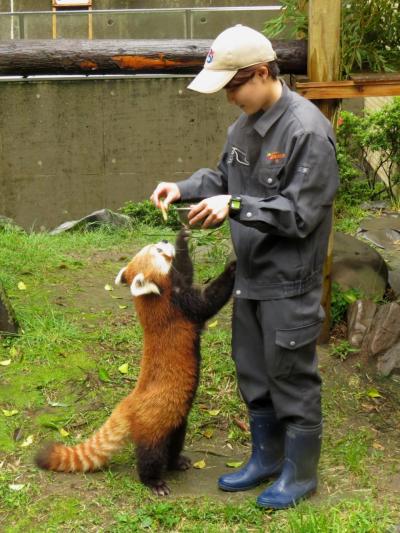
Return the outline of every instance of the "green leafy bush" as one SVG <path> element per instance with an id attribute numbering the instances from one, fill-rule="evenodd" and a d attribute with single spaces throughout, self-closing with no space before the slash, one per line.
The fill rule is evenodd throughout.
<path id="1" fill-rule="evenodd" d="M 345 202 L 351 205 L 366 199 L 387 199 L 393 204 L 398 206 L 400 189 L 400 97 L 395 97 L 393 101 L 376 111 L 366 112 L 360 116 L 347 112 L 342 112 L 338 124 L 337 138 L 338 142 L 338 161 L 341 179 L 340 194 Z"/>
<path id="2" fill-rule="evenodd" d="M 346 340 L 342 340 L 342 341 L 335 345 L 331 346 L 330 351 L 330 355 L 343 361 L 347 359 L 351 353 L 356 353 L 360 351 L 359 349 L 354 347 Z"/>
<path id="3" fill-rule="evenodd" d="M 341 69 L 344 76 L 348 77 L 350 73 L 359 70 L 367 69 L 374 72 L 383 70 L 390 71 L 400 71 L 400 21 L 399 2 L 391 0 L 342 0 L 341 47 Z M 282 10 L 278 17 L 266 23 L 263 31 L 267 37 L 272 38 L 277 36 L 289 27 L 294 38 L 307 38 L 308 32 L 308 0 L 281 0 Z"/>
<path id="4" fill-rule="evenodd" d="M 361 292 L 357 289 L 354 288 L 346 290 L 342 289 L 339 284 L 334 282 L 332 287 L 331 310 L 331 322 L 332 326 L 337 324 L 344 320 L 347 310 L 348 306 L 354 302 L 361 297 Z"/>
<path id="5" fill-rule="evenodd" d="M 146 201 L 137 202 L 129 201 L 124 204 L 119 210 L 120 212 L 129 216 L 134 224 L 141 225 L 148 225 L 157 227 L 164 224 L 168 227 L 174 230 L 179 230 L 182 226 L 179 220 L 175 206 L 171 205 L 168 210 L 168 219 L 166 223 L 164 223 L 161 212 L 154 205 L 151 201 L 146 200 Z"/>

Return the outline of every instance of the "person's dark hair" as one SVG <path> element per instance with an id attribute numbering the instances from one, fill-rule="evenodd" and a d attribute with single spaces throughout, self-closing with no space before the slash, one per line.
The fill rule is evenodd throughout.
<path id="1" fill-rule="evenodd" d="M 277 61 L 273 61 L 269 62 L 261 63 L 240 69 L 228 84 L 225 85 L 224 89 L 234 89 L 244 84 L 252 78 L 261 66 L 266 66 L 268 69 L 268 75 L 274 80 L 278 79 L 279 73 L 279 67 Z"/>

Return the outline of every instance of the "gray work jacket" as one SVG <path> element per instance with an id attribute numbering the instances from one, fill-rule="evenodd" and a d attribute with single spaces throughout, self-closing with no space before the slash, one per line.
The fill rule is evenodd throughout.
<path id="1" fill-rule="evenodd" d="M 260 300 L 279 299 L 302 294 L 321 284 L 322 271 L 332 220 L 332 204 L 338 184 L 338 170 L 336 160 L 334 135 L 330 123 L 322 114 L 315 105 L 293 92 L 283 83 L 282 97 L 269 109 L 249 116 L 243 113 L 229 128 L 227 140 L 217 170 L 200 169 L 187 179 L 177 183 L 183 200 L 199 200 L 221 194 L 241 195 L 242 207 L 239 213 L 230 217 L 231 233 L 234 247 L 237 257 L 237 272 L 233 296 L 243 298 Z"/>

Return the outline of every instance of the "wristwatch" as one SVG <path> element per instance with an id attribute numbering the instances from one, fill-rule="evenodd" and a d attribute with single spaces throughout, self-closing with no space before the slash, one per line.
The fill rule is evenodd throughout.
<path id="1" fill-rule="evenodd" d="M 239 196 L 232 196 L 230 201 L 229 204 L 229 214 L 232 216 L 240 213 L 242 205 L 242 198 Z"/>

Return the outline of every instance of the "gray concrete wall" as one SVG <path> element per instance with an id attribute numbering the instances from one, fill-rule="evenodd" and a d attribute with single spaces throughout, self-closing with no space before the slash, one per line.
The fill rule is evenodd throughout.
<path id="1" fill-rule="evenodd" d="M 139 200 L 147 198 L 158 181 L 183 179 L 201 166 L 215 166 L 224 142 L 227 127 L 237 115 L 237 109 L 226 102 L 224 94 L 202 95 L 185 90 L 190 78 L 147 79 L 7 82 L 0 82 L 0 214 L 13 218 L 25 228 L 44 226 L 50 228 L 68 219 L 78 218 L 93 210 L 105 207 L 116 209 L 128 200 Z"/>
<path id="2" fill-rule="evenodd" d="M 157 8 L 195 7 L 243 6 L 274 5 L 281 3 L 278 0 L 191 0 L 99 0 L 93 0 L 93 9 L 118 9 Z M 14 7 L 15 11 L 41 11 L 51 9 L 52 4 L 52 0 L 14 0 Z M 11 0 L 0 0 L 0 11 L 10 11 Z"/>
<path id="3" fill-rule="evenodd" d="M 238 23 L 249 25 L 261 31 L 266 21 L 276 16 L 277 11 L 251 11 L 247 10 L 235 11 L 195 11 L 191 13 L 179 12 L 115 13 L 96 13 L 96 9 L 151 8 L 213 7 L 224 6 L 229 8 L 239 6 L 243 2 L 230 2 L 226 1 L 214 2 L 198 1 L 187 3 L 179 1 L 168 0 L 155 2 L 151 1 L 106 1 L 94 0 L 94 12 L 92 16 L 93 38 L 213 38 L 224 29 Z M 56 38 L 88 38 L 89 19 L 85 13 L 77 14 L 58 14 L 56 19 L 50 14 L 19 14 L 17 13 L 25 10 L 30 11 L 49 10 L 51 6 L 50 0 L 14 0 L 15 16 L 1 15 L 1 11 L 10 11 L 10 0 L 0 0 L 0 39 L 20 38 L 35 39 L 52 38 L 54 19 L 56 23 Z M 262 3 L 253 1 L 247 3 L 246 7 L 255 6 Z M 280 4 L 273 0 L 262 4 L 263 6 Z"/>

